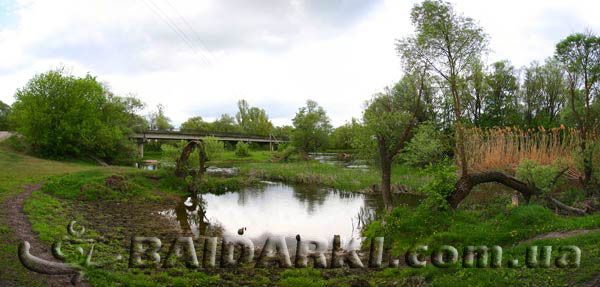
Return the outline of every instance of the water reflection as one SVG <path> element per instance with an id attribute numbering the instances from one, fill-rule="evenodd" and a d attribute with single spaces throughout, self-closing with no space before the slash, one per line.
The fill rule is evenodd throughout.
<path id="1" fill-rule="evenodd" d="M 195 235 L 227 236 L 237 236 L 237 232 L 240 228 L 247 227 L 244 235 L 260 246 L 269 235 L 284 236 L 292 246 L 297 233 L 307 240 L 321 240 L 329 242 L 334 235 L 339 235 L 346 242 L 353 238 L 359 239 L 361 230 L 368 222 L 376 217 L 378 211 L 384 208 L 379 196 L 345 192 L 308 185 L 289 185 L 278 183 L 272 183 L 259 187 L 247 188 L 238 192 L 231 192 L 219 195 L 207 194 L 189 197 L 181 201 L 172 209 L 160 213 L 177 220 L 183 233 L 191 233 Z M 397 199 L 403 203 L 414 205 L 419 201 L 419 197 L 407 195 Z"/>

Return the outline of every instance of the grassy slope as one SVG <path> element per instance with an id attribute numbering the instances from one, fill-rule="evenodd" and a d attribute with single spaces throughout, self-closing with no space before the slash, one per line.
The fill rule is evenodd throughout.
<path id="1" fill-rule="evenodd" d="M 0 144 L 0 205 L 8 197 L 22 191 L 21 187 L 23 184 L 40 182 L 45 180 L 50 176 L 69 173 L 86 170 L 99 169 L 99 167 L 88 164 L 76 163 L 68 163 L 46 160 L 33 157 L 13 152 L 4 142 Z M 32 273 L 23 268 L 16 257 L 18 241 L 12 236 L 12 232 L 5 223 L 4 218 L 0 219 L 0 265 L 4 266 L 0 276 L 4 279 L 20 282 L 24 285 L 35 286 L 41 284 Z"/>

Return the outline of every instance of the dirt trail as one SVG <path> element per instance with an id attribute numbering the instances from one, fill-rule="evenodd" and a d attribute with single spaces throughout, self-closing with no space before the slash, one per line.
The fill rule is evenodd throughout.
<path id="1" fill-rule="evenodd" d="M 11 135 L 12 137 L 12 133 L 10 132 L 4 131 L 0 131 L 0 142 L 10 137 Z"/>
<path id="2" fill-rule="evenodd" d="M 526 240 L 524 240 L 516 244 L 516 245 L 520 245 L 532 242 L 538 240 L 549 239 L 562 238 L 560 239 L 565 238 L 577 235 L 585 234 L 596 231 L 600 231 L 600 229 L 580 229 L 576 230 L 572 230 L 563 232 L 552 232 L 534 237 Z"/>
<path id="3" fill-rule="evenodd" d="M 3 214 L 5 214 L 6 223 L 10 228 L 13 233 L 13 237 L 19 242 L 24 241 L 28 241 L 31 245 L 31 254 L 44 259 L 55 261 L 52 256 L 50 249 L 38 240 L 36 235 L 33 231 L 30 223 L 24 212 L 23 208 L 25 200 L 32 194 L 32 192 L 40 188 L 42 184 L 30 184 L 24 186 L 24 191 L 6 199 L 2 204 Z M 48 286 L 72 286 L 70 282 L 71 276 L 49 276 L 31 272 L 31 276 L 41 278 L 48 283 Z M 0 286 L 14 286 L 14 283 L 10 282 L 0 282 Z M 15 255 L 15 260 L 18 260 L 16 253 Z"/>

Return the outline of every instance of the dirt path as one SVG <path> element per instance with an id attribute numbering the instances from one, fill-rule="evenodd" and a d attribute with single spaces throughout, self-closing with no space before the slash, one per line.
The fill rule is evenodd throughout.
<path id="1" fill-rule="evenodd" d="M 560 239 L 565 238 L 577 235 L 585 234 L 596 231 L 600 231 L 600 229 L 580 229 L 576 230 L 572 230 L 563 232 L 552 232 L 534 237 L 520 242 L 515 245 L 520 245 L 532 242 L 538 240 L 549 239 L 562 238 Z"/>
<path id="2" fill-rule="evenodd" d="M 13 135 L 12 134 L 11 132 L 4 131 L 0 131 L 0 142 L 9 137 Z"/>
<path id="3" fill-rule="evenodd" d="M 19 242 L 24 241 L 28 241 L 31 245 L 31 253 L 41 258 L 55 261 L 52 256 L 50 249 L 38 240 L 36 235 L 33 231 L 28 219 L 24 212 L 23 208 L 25 200 L 32 194 L 32 192 L 40 188 L 42 184 L 30 184 L 25 186 L 24 187 L 24 191 L 6 199 L 2 204 L 3 212 L 6 216 L 5 219 L 7 224 L 13 233 L 13 237 Z M 31 272 L 31 276 L 41 278 L 48 283 L 48 286 L 72 286 L 70 282 L 70 276 L 49 276 Z M 13 282 L 0 282 L 0 286 L 15 286 Z M 15 260 L 18 260 L 16 253 L 15 255 Z"/>

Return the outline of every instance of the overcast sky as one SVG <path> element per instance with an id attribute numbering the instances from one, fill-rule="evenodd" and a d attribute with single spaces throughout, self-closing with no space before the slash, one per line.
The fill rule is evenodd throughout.
<path id="1" fill-rule="evenodd" d="M 360 115 L 365 101 L 384 87 L 398 80 L 403 73 L 394 48 L 395 40 L 410 34 L 409 12 L 416 1 L 386 0 L 369 1 L 359 0 L 121 0 L 114 1 L 61 0 L 0 0 L 0 101 L 13 103 L 15 90 L 23 86 L 34 75 L 63 65 L 79 77 L 88 72 L 109 85 L 117 95 L 135 94 L 148 105 L 147 112 L 161 102 L 176 126 L 190 117 L 199 115 L 210 121 L 222 113 L 235 114 L 238 99 L 246 99 L 250 105 L 264 108 L 276 125 L 290 124 L 295 112 L 309 99 L 315 100 L 326 109 L 335 126 Z M 552 55 L 556 43 L 571 33 L 589 30 L 600 33 L 599 1 L 487 1 L 473 0 L 469 1 L 453 1 L 457 10 L 479 21 L 491 38 L 491 52 L 486 62 L 508 59 L 518 68 L 535 60 L 541 61 Z"/>

